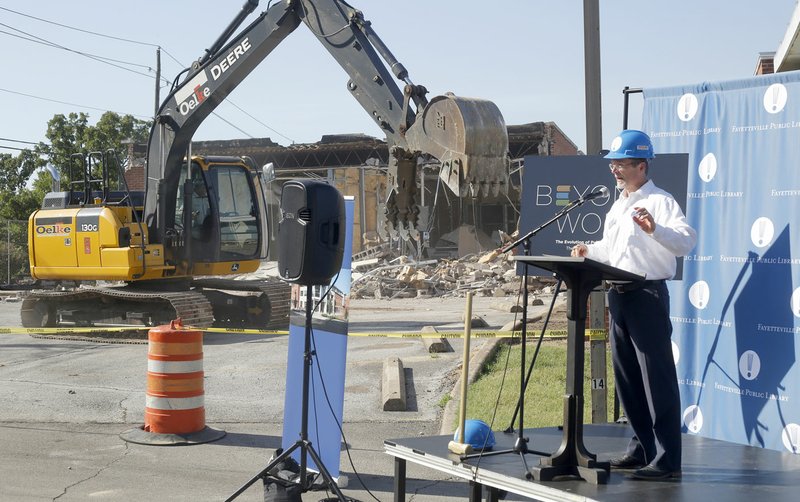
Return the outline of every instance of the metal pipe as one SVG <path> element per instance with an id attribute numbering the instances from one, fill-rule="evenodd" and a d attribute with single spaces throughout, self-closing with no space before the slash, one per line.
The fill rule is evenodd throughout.
<path id="1" fill-rule="evenodd" d="M 364 237 L 367 231 L 366 214 L 365 187 L 365 177 L 363 169 L 359 169 L 358 173 L 359 179 L 359 207 L 360 229 L 359 241 L 361 246 L 362 252 L 365 248 Z"/>
<path id="2" fill-rule="evenodd" d="M 155 100 L 154 117 L 158 116 L 158 112 L 160 105 L 160 90 L 161 68 L 161 51 L 159 46 L 156 52 L 156 59 L 157 57 L 156 66 L 155 91 Z"/>
<path id="3" fill-rule="evenodd" d="M 256 8 L 258 6 L 259 0 L 247 0 L 244 4 L 240 11 L 214 43 L 198 61 L 199 66 L 201 66 L 216 54 L 224 45 L 236 29 L 239 27 L 246 17 L 250 15 Z"/>
<path id="4" fill-rule="evenodd" d="M 584 0 L 584 43 L 586 122 L 586 144 L 587 154 L 593 155 L 598 153 L 602 148 L 601 73 L 600 57 L 599 14 L 599 0 Z"/>
<path id="5" fill-rule="evenodd" d="M 628 86 L 623 87 L 623 95 L 624 99 L 623 108 L 623 130 L 628 129 L 629 103 L 629 95 L 635 93 L 641 93 L 644 91 L 640 88 L 631 88 Z"/>

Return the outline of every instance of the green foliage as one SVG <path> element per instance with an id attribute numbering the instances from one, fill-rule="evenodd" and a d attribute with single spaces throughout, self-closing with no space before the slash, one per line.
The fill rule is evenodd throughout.
<path id="1" fill-rule="evenodd" d="M 23 150 L 15 157 L 9 154 L 4 154 L 0 153 L 0 192 L 4 194 L 17 192 L 19 189 L 24 187 L 28 179 L 35 170 L 43 165 L 43 162 L 29 150 Z"/>
<path id="2" fill-rule="evenodd" d="M 40 207 L 44 194 L 52 189 L 52 177 L 44 168 L 49 164 L 59 170 L 61 178 L 61 189 L 65 189 L 69 180 L 69 158 L 74 153 L 84 154 L 88 152 L 115 149 L 124 161 L 127 149 L 123 143 L 131 140 L 138 143 L 146 142 L 151 124 L 128 115 L 121 116 L 112 112 L 105 112 L 94 126 L 89 124 L 89 115 L 83 113 L 57 114 L 48 122 L 46 136 L 50 144 L 40 143 L 30 150 L 22 150 L 18 155 L 0 154 L 0 219 L 26 220 L 33 211 Z"/>
<path id="3" fill-rule="evenodd" d="M 123 160 L 127 150 L 123 142 L 132 142 L 141 143 L 147 140 L 151 123 L 139 120 L 130 115 L 121 116 L 112 112 L 105 112 L 93 127 L 88 124 L 89 115 L 83 113 L 57 114 L 48 123 L 46 135 L 50 143 L 49 147 L 40 143 L 35 149 L 38 154 L 46 158 L 48 162 L 59 170 L 63 188 L 70 180 L 70 159 L 73 154 L 85 154 L 91 152 L 102 152 L 113 148 Z M 80 179 L 78 165 L 74 164 L 72 177 Z"/>
<path id="4" fill-rule="evenodd" d="M 0 154 L 0 219 L 21 220 L 27 220 L 29 214 L 36 208 L 40 206 L 43 192 L 28 188 L 27 184 L 33 173 L 44 165 L 44 161 L 29 150 L 23 150 L 16 156 L 5 154 Z"/>
<path id="5" fill-rule="evenodd" d="M 493 425 L 494 430 L 503 429 L 509 425 L 518 401 L 520 385 L 520 346 L 503 344 L 494 357 L 486 366 L 481 376 L 468 388 L 466 417 L 480 419 Z M 525 396 L 524 424 L 526 428 L 555 426 L 563 424 L 564 397 L 566 386 L 566 345 L 562 342 L 545 342 L 542 346 L 532 373 Z M 584 407 L 584 423 L 591 423 L 591 408 L 590 357 L 587 349 L 585 356 Z M 613 412 L 613 373 L 610 362 L 610 353 L 607 353 L 607 409 L 610 417 Z M 526 352 L 527 361 L 525 367 L 526 373 L 534 353 L 535 345 L 529 343 Z"/>

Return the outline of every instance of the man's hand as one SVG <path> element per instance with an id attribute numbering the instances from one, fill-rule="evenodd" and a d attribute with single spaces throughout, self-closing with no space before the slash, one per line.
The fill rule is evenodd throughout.
<path id="1" fill-rule="evenodd" d="M 632 218 L 635 223 L 645 232 L 648 234 L 652 234 L 654 232 L 656 225 L 652 215 L 644 208 L 638 207 L 633 208 Z"/>
<path id="2" fill-rule="evenodd" d="M 584 244 L 576 244 L 571 250 L 571 256 L 576 257 L 585 257 L 588 253 L 588 247 Z"/>

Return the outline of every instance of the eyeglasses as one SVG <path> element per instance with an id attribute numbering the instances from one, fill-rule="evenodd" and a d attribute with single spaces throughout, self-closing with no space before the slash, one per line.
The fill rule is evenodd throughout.
<path id="1" fill-rule="evenodd" d="M 624 168 L 630 167 L 634 167 L 639 164 L 637 163 L 639 162 L 635 162 L 631 163 L 609 163 L 609 167 L 611 171 L 620 170 Z"/>

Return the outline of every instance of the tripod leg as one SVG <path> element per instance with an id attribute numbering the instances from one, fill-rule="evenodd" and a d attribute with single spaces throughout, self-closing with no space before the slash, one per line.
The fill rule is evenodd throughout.
<path id="1" fill-rule="evenodd" d="M 341 502 L 347 502 L 347 500 L 326 468 L 311 444 L 307 443 L 304 447 L 306 448 L 307 452 L 311 457 L 323 478 L 331 489 L 336 495 Z"/>
<path id="2" fill-rule="evenodd" d="M 272 469 L 285 459 L 290 456 L 293 451 L 302 445 L 302 441 L 297 441 L 290 447 L 284 451 L 269 463 L 264 469 L 254 476 L 229 497 L 227 498 L 225 502 L 230 502 L 237 498 L 242 493 L 253 484 L 260 479 L 265 478 Z"/>

